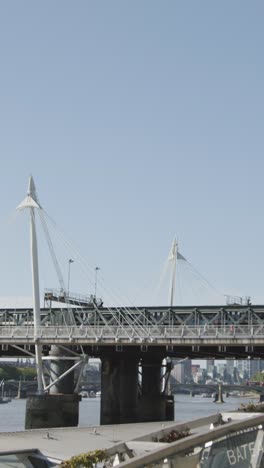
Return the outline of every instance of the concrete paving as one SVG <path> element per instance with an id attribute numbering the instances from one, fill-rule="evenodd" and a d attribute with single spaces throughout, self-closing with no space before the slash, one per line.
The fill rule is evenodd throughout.
<path id="1" fill-rule="evenodd" d="M 207 435 L 210 431 L 210 426 L 219 427 L 219 419 L 221 416 L 218 412 L 217 414 L 195 420 L 182 423 L 170 422 L 161 422 L 139 423 L 116 425 L 93 426 L 78 428 L 63 428 L 41 429 L 29 430 L 21 432 L 12 432 L 0 433 L 0 456 L 9 453 L 13 454 L 19 451 L 29 451 L 37 449 L 46 457 L 58 460 L 64 460 L 84 452 L 88 452 L 97 449 L 109 449 L 120 446 L 122 443 L 126 443 L 128 448 L 133 450 L 135 457 L 141 456 L 145 453 L 154 452 L 158 450 L 175 444 L 170 444 L 157 442 L 153 442 L 154 439 L 158 440 L 173 429 L 180 430 L 187 425 L 190 427 L 190 438 Z M 233 423 L 250 419 L 256 417 L 256 414 L 234 412 L 236 413 L 223 413 L 222 417 L 226 420 L 231 419 Z"/>
<path id="2" fill-rule="evenodd" d="M 0 455 L 7 452 L 14 453 L 20 450 L 25 450 L 38 449 L 46 456 L 62 460 L 84 452 L 88 452 L 97 449 L 107 449 L 124 442 L 137 439 L 149 433 L 161 430 L 165 428 L 174 427 L 175 423 L 167 422 L 159 423 L 144 423 L 132 424 L 99 426 L 97 427 L 93 426 L 78 428 L 37 429 L 20 432 L 16 432 L 0 433 Z"/>

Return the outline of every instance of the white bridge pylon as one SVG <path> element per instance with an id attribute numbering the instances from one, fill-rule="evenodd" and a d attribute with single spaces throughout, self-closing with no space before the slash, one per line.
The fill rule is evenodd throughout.
<path id="1" fill-rule="evenodd" d="M 180 260 L 186 261 L 185 257 L 183 257 L 179 251 L 178 241 L 174 238 L 169 255 L 168 260 L 172 267 L 171 274 L 171 278 L 169 294 L 169 304 L 171 307 L 176 304 L 175 303 L 176 285 L 177 261 Z"/>
<path id="2" fill-rule="evenodd" d="M 32 176 L 30 176 L 29 180 L 27 196 L 17 208 L 19 210 L 28 209 L 30 212 L 30 229 L 31 259 L 32 275 L 33 297 L 34 330 L 35 346 L 36 363 L 37 371 L 38 391 L 39 395 L 44 393 L 43 375 L 42 358 L 42 346 L 38 344 L 37 335 L 37 329 L 41 326 L 40 313 L 40 303 L 39 280 L 38 255 L 36 229 L 35 214 L 35 209 L 41 209 L 37 199 L 34 181 Z"/>
<path id="3" fill-rule="evenodd" d="M 178 239 L 174 238 L 167 258 L 163 268 L 157 289 L 158 292 L 164 284 L 164 280 L 166 279 L 166 287 L 168 283 L 169 285 L 168 305 L 171 307 L 182 304 L 182 292 L 189 301 L 191 296 L 191 303 L 189 302 L 184 305 L 191 305 L 192 302 L 196 307 L 198 304 L 213 304 L 224 303 L 227 296 L 213 286 L 179 251 L 179 244 Z M 240 304 L 244 303 L 242 300 L 243 298 L 237 298 L 241 299 Z M 210 302 L 208 303 L 209 295 L 211 297 Z"/>
<path id="4" fill-rule="evenodd" d="M 28 190 L 26 198 L 18 205 L 17 209 L 20 210 L 28 209 L 30 213 L 30 243 L 31 259 L 32 279 L 33 301 L 34 333 L 35 357 L 37 373 L 38 391 L 37 389 L 38 394 L 43 394 L 47 391 L 60 380 L 62 380 L 67 374 L 71 372 L 79 365 L 87 363 L 87 357 L 83 355 L 80 358 L 80 355 L 71 351 L 71 356 L 60 356 L 59 360 L 75 360 L 77 362 L 65 372 L 47 386 L 45 386 L 45 382 L 43 370 L 42 346 L 39 342 L 39 329 L 41 329 L 40 302 L 39 277 L 38 254 L 35 210 L 38 210 L 40 215 L 42 208 L 38 200 L 35 184 L 32 176 L 29 177 Z M 57 274 L 60 283 L 61 289 L 65 291 L 65 288 L 62 275 L 60 270 L 49 234 L 48 229 L 42 217 L 40 217 L 46 237 L 48 245 Z M 53 355 L 45 358 L 46 359 L 56 359 Z M 78 391 L 77 386 L 75 391 Z"/>

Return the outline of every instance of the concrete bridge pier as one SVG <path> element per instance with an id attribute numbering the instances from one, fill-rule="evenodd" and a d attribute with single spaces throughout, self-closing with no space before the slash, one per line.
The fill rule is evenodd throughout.
<path id="1" fill-rule="evenodd" d="M 223 388 L 221 382 L 218 386 L 218 392 L 216 392 L 215 397 L 215 398 L 214 402 L 220 404 L 224 403 L 223 394 Z"/>
<path id="2" fill-rule="evenodd" d="M 74 393 L 74 372 L 67 373 L 67 375 L 50 387 L 50 393 L 36 394 L 28 397 L 26 407 L 26 414 L 25 429 L 47 428 L 58 427 L 71 427 L 78 426 L 79 416 L 79 406 L 80 396 Z M 51 346 L 50 355 L 52 359 L 50 365 L 50 383 L 54 382 L 60 375 L 69 370 L 73 363 L 73 361 L 62 359 L 65 354 L 58 346 Z"/>
<path id="3" fill-rule="evenodd" d="M 163 356 L 157 356 L 150 354 L 142 357 L 141 365 L 142 371 L 142 393 L 138 402 L 138 422 L 146 422 L 159 421 L 174 420 L 174 397 L 162 393 L 162 364 Z"/>
<path id="4" fill-rule="evenodd" d="M 138 381 L 138 364 L 139 358 L 131 355 L 120 352 L 108 352 L 101 355 L 101 401 L 100 424 L 113 424 L 132 423 L 137 422 Z"/>

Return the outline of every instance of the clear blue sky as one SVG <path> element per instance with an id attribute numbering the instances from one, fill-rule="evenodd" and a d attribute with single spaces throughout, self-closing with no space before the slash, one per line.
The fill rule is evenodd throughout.
<path id="1" fill-rule="evenodd" d="M 42 204 L 93 266 L 99 265 L 101 278 L 113 290 L 140 304 L 153 302 L 152 290 L 158 282 L 163 262 L 167 255 L 174 235 L 178 235 L 182 254 L 221 291 L 232 294 L 251 295 L 253 302 L 264 302 L 264 222 L 263 203 L 264 97 L 263 30 L 264 6 L 263 1 L 225 0 L 219 2 L 135 0 L 131 1 L 46 0 L 42 2 L 1 1 L 0 14 L 0 132 L 1 171 L 0 196 L 1 242 L 0 296 L 31 295 L 31 284 L 27 225 L 24 216 L 14 217 L 15 208 L 25 195 L 28 175 L 33 173 Z M 58 286 L 43 247 L 41 243 L 41 287 Z M 71 289 L 85 293 L 88 288 L 74 263 L 71 272 Z M 67 257 L 61 262 L 67 277 Z M 167 291 L 159 302 L 167 303 Z"/>

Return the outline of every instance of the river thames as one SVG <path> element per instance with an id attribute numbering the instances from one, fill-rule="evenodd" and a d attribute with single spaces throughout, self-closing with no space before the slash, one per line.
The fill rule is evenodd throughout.
<path id="1" fill-rule="evenodd" d="M 233 397 L 225 398 L 225 404 L 215 404 L 211 398 L 202 398 L 199 394 L 192 398 L 188 395 L 181 395 L 177 394 L 175 397 L 175 420 L 179 422 L 182 421 L 187 421 L 210 415 L 219 412 L 235 410 L 243 403 L 247 403 L 252 400 L 256 403 L 259 399 Z M 22 399 L 18 400 L 14 399 L 9 403 L 0 405 L 0 432 L 24 431 L 25 412 L 26 400 Z M 79 422 L 79 426 L 98 426 L 100 419 L 100 398 L 87 398 L 80 401 Z"/>

